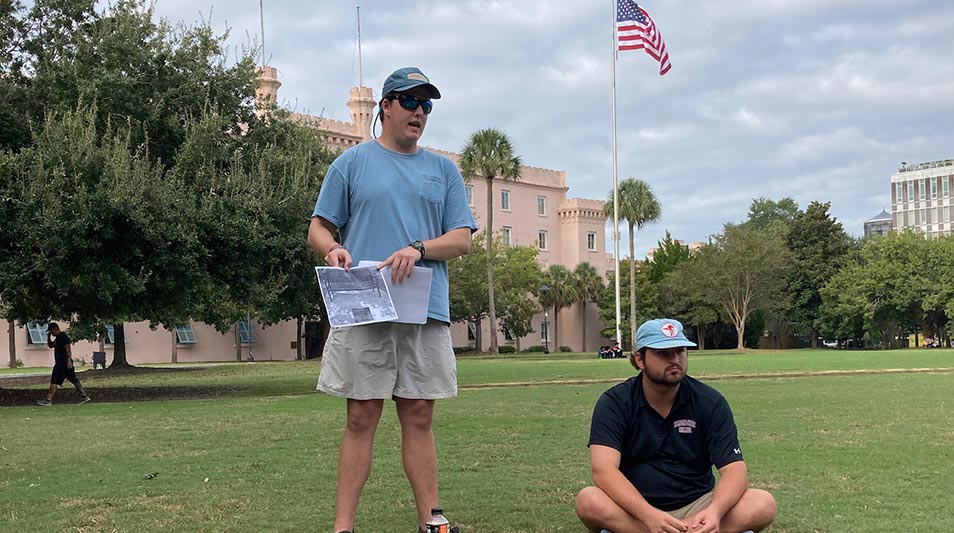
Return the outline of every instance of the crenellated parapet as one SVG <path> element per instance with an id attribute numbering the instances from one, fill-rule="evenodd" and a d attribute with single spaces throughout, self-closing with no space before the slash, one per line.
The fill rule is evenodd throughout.
<path id="1" fill-rule="evenodd" d="M 595 224 L 601 226 L 605 224 L 606 218 L 603 212 L 605 202 L 600 200 L 579 198 L 569 198 L 562 201 L 558 210 L 561 223 L 566 224 Z"/>

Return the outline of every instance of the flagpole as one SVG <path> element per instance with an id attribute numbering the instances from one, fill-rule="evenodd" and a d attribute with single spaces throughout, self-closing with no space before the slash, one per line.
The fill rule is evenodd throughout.
<path id="1" fill-rule="evenodd" d="M 612 0 L 613 6 L 612 37 L 612 136 L 613 148 L 612 152 L 613 180 L 613 230 L 614 250 L 615 294 L 616 341 L 622 345 L 621 330 L 620 278 L 619 266 L 620 262 L 619 248 L 618 181 L 617 146 L 617 126 L 616 117 L 617 113 L 616 74 L 617 46 L 617 13 L 618 5 L 617 0 Z"/>

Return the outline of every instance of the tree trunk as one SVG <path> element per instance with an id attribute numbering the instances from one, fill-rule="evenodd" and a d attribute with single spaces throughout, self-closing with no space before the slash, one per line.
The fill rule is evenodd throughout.
<path id="1" fill-rule="evenodd" d="M 12 319 L 8 319 L 8 331 L 9 353 L 9 368 L 16 368 L 16 343 L 15 324 L 15 320 L 11 318 Z"/>
<path id="2" fill-rule="evenodd" d="M 704 326 L 698 326 L 697 329 L 698 342 L 698 346 L 700 351 L 705 351 L 705 330 Z"/>
<path id="3" fill-rule="evenodd" d="M 581 342 L 581 352 L 585 353 L 587 352 L 586 339 L 586 307 L 587 301 L 584 299 L 582 299 L 581 308 L 582 333 Z"/>
<path id="4" fill-rule="evenodd" d="M 744 350 L 744 340 L 745 324 L 745 320 L 741 320 L 735 323 L 735 327 L 737 331 L 738 338 L 737 347 L 738 350 Z"/>
<path id="5" fill-rule="evenodd" d="M 482 352 L 482 325 L 480 319 L 474 319 L 467 322 L 468 331 L 470 331 L 470 327 L 473 322 L 474 328 L 473 332 L 474 338 L 474 351 L 480 353 Z"/>
<path id="6" fill-rule="evenodd" d="M 629 241 L 630 263 L 630 331 L 631 332 L 630 343 L 631 348 L 635 348 L 635 343 L 637 327 L 636 304 L 635 253 L 635 247 L 634 242 L 635 236 L 634 225 L 631 221 L 629 224 Z M 617 339 L 622 347 L 622 339 Z"/>
<path id="7" fill-rule="evenodd" d="M 498 348 L 495 307 L 494 283 L 493 268 L 494 266 L 492 248 L 494 238 L 493 229 L 493 194 L 492 189 L 493 177 L 486 178 L 487 192 L 487 221 L 486 236 L 487 268 L 488 290 L 489 302 L 488 313 L 490 336 L 490 354 L 498 355 Z"/>
<path id="8" fill-rule="evenodd" d="M 296 360 L 300 361 L 303 360 L 302 353 L 302 342 L 303 338 L 302 333 L 303 323 L 303 319 L 300 315 L 296 320 L 297 324 L 296 329 Z"/>
<path id="9" fill-rule="evenodd" d="M 113 353 L 113 360 L 109 367 L 110 368 L 123 368 L 131 366 L 127 361 L 126 352 L 126 346 L 124 330 L 124 323 L 113 323 L 114 334 Z"/>
<path id="10" fill-rule="evenodd" d="M 240 327 L 237 321 L 234 327 L 235 351 L 236 361 L 241 362 L 241 344 Z"/>
<path id="11" fill-rule="evenodd" d="M 818 340 L 819 334 L 817 330 L 813 327 L 810 327 L 811 335 L 812 335 L 811 340 L 811 348 L 814 349 L 818 349 Z"/>
<path id="12" fill-rule="evenodd" d="M 178 363 L 177 356 L 177 332 L 174 327 L 171 332 L 171 363 Z"/>
<path id="13" fill-rule="evenodd" d="M 559 310 L 554 303 L 554 309 L 553 332 L 554 332 L 551 352 L 559 352 L 558 333 L 558 316 Z"/>

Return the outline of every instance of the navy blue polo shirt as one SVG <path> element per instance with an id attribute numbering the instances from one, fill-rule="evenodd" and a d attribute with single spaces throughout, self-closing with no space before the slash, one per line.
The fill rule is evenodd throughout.
<path id="1" fill-rule="evenodd" d="M 715 482 L 712 467 L 720 468 L 743 458 L 732 413 L 724 397 L 713 388 L 687 376 L 682 380 L 673 409 L 665 419 L 647 403 L 640 374 L 606 391 L 597 402 L 593 415 L 589 443 L 614 448 L 621 453 L 620 470 L 651 505 L 665 511 L 671 511 L 689 504 L 714 488 Z"/>

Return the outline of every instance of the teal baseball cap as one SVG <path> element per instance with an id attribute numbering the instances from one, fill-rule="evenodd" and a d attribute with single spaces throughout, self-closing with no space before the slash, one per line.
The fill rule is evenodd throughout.
<path id="1" fill-rule="evenodd" d="M 685 337 L 682 323 L 674 319 L 663 318 L 649 320 L 645 322 L 638 328 L 636 336 L 636 351 L 646 347 L 657 349 L 663 349 L 677 347 L 696 347 L 696 343 L 691 342 Z"/>
<path id="2" fill-rule="evenodd" d="M 429 91 L 431 99 L 440 99 L 441 95 L 437 87 L 432 84 L 424 73 L 416 67 L 405 67 L 396 70 L 388 76 L 384 83 L 382 91 L 382 97 L 389 94 L 403 92 L 419 86 L 423 86 Z"/>

